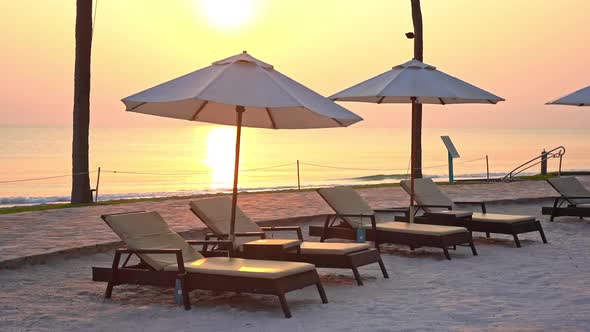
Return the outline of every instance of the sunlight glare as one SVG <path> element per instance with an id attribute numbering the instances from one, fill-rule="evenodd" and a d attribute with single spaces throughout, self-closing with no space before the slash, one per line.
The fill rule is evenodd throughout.
<path id="1" fill-rule="evenodd" d="M 235 142 L 235 129 L 230 127 L 212 127 L 207 136 L 207 158 L 205 162 L 210 169 L 211 183 L 212 187 L 217 189 L 224 188 L 228 188 L 232 187 L 233 177 Z"/>
<path id="2" fill-rule="evenodd" d="M 208 20 L 213 24 L 226 28 L 231 28 L 239 26 L 243 24 L 253 15 L 255 7 L 254 0 L 200 0 L 201 5 L 199 10 L 203 11 Z"/>

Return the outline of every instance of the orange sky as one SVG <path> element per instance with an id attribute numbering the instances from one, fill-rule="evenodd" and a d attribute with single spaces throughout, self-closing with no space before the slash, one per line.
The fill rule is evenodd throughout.
<path id="1" fill-rule="evenodd" d="M 411 58 L 412 44 L 403 34 L 412 30 L 410 0 L 250 0 L 252 7 L 218 14 L 211 7 L 209 15 L 201 0 L 150 1 L 144 0 L 99 0 L 93 52 L 93 68 L 91 109 L 93 126 L 182 125 L 180 121 L 126 113 L 120 99 L 135 92 L 208 65 L 214 61 L 247 50 L 253 55 L 274 65 L 276 69 L 326 96 L 384 71 Z M 498 105 L 425 106 L 424 125 L 428 127 L 590 127 L 590 109 L 558 106 L 542 106 L 545 102 L 590 84 L 590 69 L 586 60 L 590 54 L 590 37 L 586 28 L 590 2 L 581 0 L 543 1 L 516 0 L 508 1 L 486 0 L 422 0 L 425 26 L 425 61 L 451 74 L 507 99 Z M 69 125 L 71 121 L 73 87 L 75 0 L 0 0 L 0 48 L 0 124 L 37 125 Z M 382 127 L 409 127 L 409 106 L 347 103 L 346 107 L 366 118 L 359 126 Z M 244 21 L 233 27 L 224 26 L 229 21 Z"/>

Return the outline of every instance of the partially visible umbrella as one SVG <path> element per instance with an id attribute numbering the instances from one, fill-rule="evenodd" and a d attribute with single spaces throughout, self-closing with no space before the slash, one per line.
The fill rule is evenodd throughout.
<path id="1" fill-rule="evenodd" d="M 548 105 L 560 105 L 583 106 L 590 106 L 590 86 L 584 88 L 567 95 L 555 100 L 545 103 Z"/>
<path id="2" fill-rule="evenodd" d="M 412 115 L 414 116 L 414 108 L 416 104 L 441 104 L 484 103 L 495 104 L 504 99 L 436 69 L 437 68 L 414 59 L 394 67 L 390 70 L 335 94 L 330 97 L 334 101 L 353 101 L 379 103 L 412 103 Z M 413 153 L 414 149 L 414 142 L 412 136 L 411 163 L 410 221 L 413 222 L 414 215 L 413 210 L 414 198 L 415 160 Z M 417 128 L 411 128 L 413 132 Z"/>
<path id="3" fill-rule="evenodd" d="M 237 126 L 236 138 L 235 161 L 230 232 L 232 239 L 234 234 L 238 181 L 241 128 L 246 127 L 282 129 L 301 129 L 312 128 L 345 127 L 362 120 L 362 118 L 275 70 L 272 66 L 244 52 L 240 54 L 212 63 L 212 65 L 172 80 L 123 99 L 127 111 L 187 120 Z"/>

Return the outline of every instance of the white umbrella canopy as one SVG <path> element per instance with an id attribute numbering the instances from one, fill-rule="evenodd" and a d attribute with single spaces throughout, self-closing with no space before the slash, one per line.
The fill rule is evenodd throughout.
<path id="1" fill-rule="evenodd" d="M 390 70 L 353 86 L 335 94 L 329 97 L 335 101 L 352 101 L 378 103 L 412 103 L 412 116 L 414 116 L 414 105 L 419 104 L 438 104 L 443 105 L 450 104 L 483 103 L 496 104 L 504 99 L 436 69 L 437 68 L 415 59 L 413 59 L 403 64 L 395 66 Z M 411 164 L 410 223 L 414 221 L 414 185 L 415 173 L 414 142 L 412 134 L 411 149 Z M 411 128 L 413 132 L 417 128 Z"/>
<path id="2" fill-rule="evenodd" d="M 187 120 L 238 126 L 235 107 L 244 106 L 242 126 L 248 127 L 282 129 L 294 129 L 340 127 L 348 126 L 362 120 L 362 118 L 275 70 L 272 66 L 259 60 L 245 52 L 216 62 L 210 66 L 185 75 L 123 99 L 127 111 Z"/>
<path id="3" fill-rule="evenodd" d="M 555 100 L 548 102 L 547 105 L 560 105 L 583 106 L 590 106 L 590 86 L 584 88 L 567 95 Z"/>
<path id="4" fill-rule="evenodd" d="M 216 62 L 209 66 L 122 99 L 127 111 L 186 120 L 237 126 L 230 234 L 233 241 L 235 227 L 241 130 L 242 126 L 260 128 L 283 129 L 302 129 L 313 128 L 346 127 L 362 120 L 362 118 L 275 70 L 272 66 L 253 57 L 245 52 Z"/>
<path id="5" fill-rule="evenodd" d="M 377 103 L 411 103 L 413 97 L 416 103 L 427 104 L 438 104 L 485 103 L 495 104 L 504 99 L 436 69 L 437 68 L 414 59 L 394 67 L 390 70 L 342 91 L 330 96 L 331 100 L 342 101 L 353 101 Z"/>

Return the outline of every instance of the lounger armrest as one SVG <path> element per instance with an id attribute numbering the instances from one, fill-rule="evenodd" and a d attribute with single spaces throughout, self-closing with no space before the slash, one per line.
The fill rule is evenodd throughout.
<path id="1" fill-rule="evenodd" d="M 234 234 L 235 237 L 250 237 L 257 236 L 261 238 L 266 238 L 266 234 L 263 232 L 239 232 Z M 206 236 L 206 240 L 210 238 L 214 238 L 223 239 L 229 238 L 229 234 L 223 234 L 207 233 Z"/>
<path id="2" fill-rule="evenodd" d="M 422 209 L 427 208 L 446 208 L 450 210 L 453 207 L 450 205 L 444 205 L 426 204 L 415 204 L 414 207 L 419 209 L 422 208 Z"/>
<path id="3" fill-rule="evenodd" d="M 121 248 L 116 250 L 115 254 L 115 258 L 113 262 L 113 273 L 116 273 L 116 270 L 118 270 L 118 266 L 120 255 L 124 253 L 135 254 L 172 254 L 176 255 L 178 268 L 180 274 L 185 274 L 184 261 L 181 249 L 137 249 Z"/>
<path id="4" fill-rule="evenodd" d="M 410 210 L 409 209 L 408 207 L 393 207 L 391 208 L 379 209 L 375 209 L 372 211 L 379 213 L 398 213 L 396 212 L 406 213 Z"/>
<path id="5" fill-rule="evenodd" d="M 485 203 L 484 201 L 456 201 L 453 203 L 461 205 L 478 205 L 481 207 L 482 213 L 487 213 Z"/>
<path id="6" fill-rule="evenodd" d="M 590 196 L 563 196 L 559 198 L 570 199 L 590 199 Z"/>
<path id="7" fill-rule="evenodd" d="M 338 217 L 370 217 L 368 218 L 376 216 L 373 214 L 344 214 L 336 213 L 335 216 Z"/>
<path id="8" fill-rule="evenodd" d="M 186 242 L 190 245 L 209 245 L 209 244 L 213 245 L 217 245 L 224 244 L 231 245 L 232 243 L 232 241 L 228 240 L 187 240 Z"/>
<path id="9" fill-rule="evenodd" d="M 264 231 L 295 231 L 299 240 L 303 240 L 302 229 L 298 226 L 265 226 L 267 227 L 262 227 L 260 228 Z"/>

